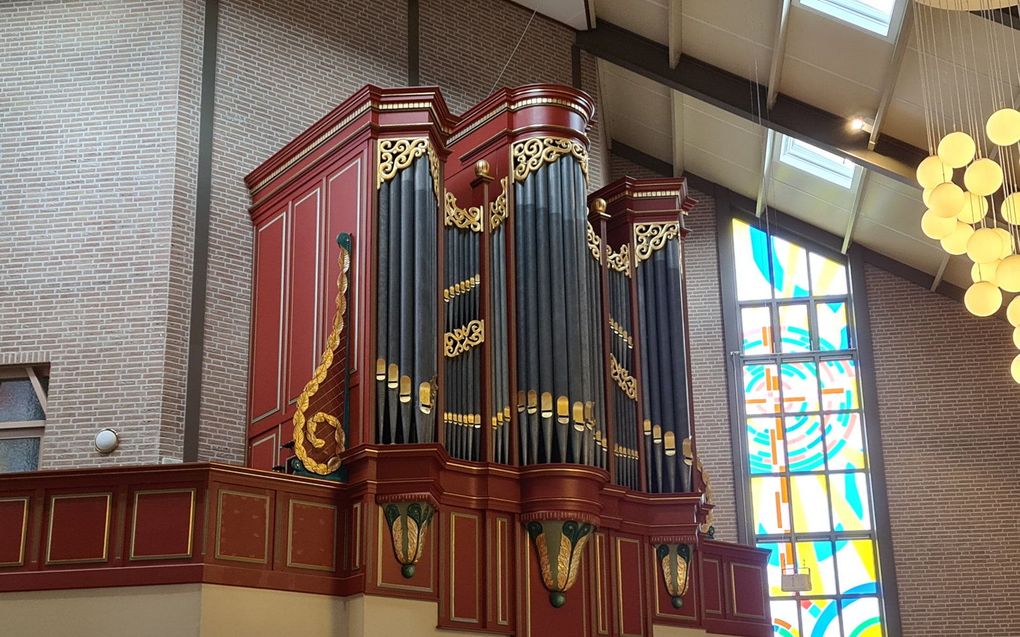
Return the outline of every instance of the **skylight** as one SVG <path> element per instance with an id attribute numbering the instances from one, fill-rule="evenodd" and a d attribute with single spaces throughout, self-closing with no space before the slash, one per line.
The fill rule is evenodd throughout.
<path id="1" fill-rule="evenodd" d="M 890 27 L 896 10 L 897 0 L 799 0 L 800 5 L 813 9 L 862 29 L 885 37 L 889 35 Z"/>
<path id="2" fill-rule="evenodd" d="M 849 189 L 853 183 L 858 168 L 852 161 L 788 136 L 783 136 L 780 151 L 779 160 L 788 165 L 830 182 L 841 187 Z"/>

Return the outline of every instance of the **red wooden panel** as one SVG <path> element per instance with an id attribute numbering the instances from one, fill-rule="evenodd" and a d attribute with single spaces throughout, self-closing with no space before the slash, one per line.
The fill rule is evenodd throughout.
<path id="1" fill-rule="evenodd" d="M 287 214 L 283 211 L 255 230 L 255 253 L 253 299 L 254 310 L 252 344 L 250 419 L 254 422 L 279 411 L 281 407 L 281 384 L 282 378 L 286 248 L 286 236 Z"/>
<path id="2" fill-rule="evenodd" d="M 320 213 L 321 191 L 318 183 L 315 188 L 296 197 L 293 204 L 291 218 L 291 238 L 289 244 L 291 263 L 289 277 L 289 301 L 290 316 L 287 323 L 288 337 L 288 403 L 296 399 L 315 370 L 321 350 L 319 343 L 325 339 L 320 337 L 319 306 L 324 302 L 328 303 L 332 300 L 320 298 L 320 275 L 321 217 Z"/>
<path id="3" fill-rule="evenodd" d="M 107 562 L 109 541 L 111 497 L 111 493 L 94 493 L 90 494 L 56 495 L 51 497 L 47 543 L 46 564 L 65 564 L 99 562 Z"/>
<path id="4" fill-rule="evenodd" d="M 730 589 L 730 598 L 733 617 L 747 620 L 764 621 L 768 620 L 768 611 L 766 606 L 765 573 L 763 568 L 755 564 L 745 564 L 730 562 L 729 567 L 730 575 L 728 585 Z"/>
<path id="5" fill-rule="evenodd" d="M 135 492 L 132 518 L 129 560 L 144 560 L 186 558 L 192 557 L 194 513 L 196 493 L 194 489 L 141 490 Z"/>
<path id="6" fill-rule="evenodd" d="M 365 290 L 367 281 L 361 280 L 355 285 L 355 277 L 362 278 L 368 269 L 360 266 L 366 260 L 371 248 L 362 244 L 360 235 L 367 220 L 368 196 L 366 190 L 366 162 L 363 154 L 357 154 L 326 177 L 326 231 L 320 238 L 325 266 L 325 275 L 322 287 L 325 301 L 320 310 L 322 328 L 318 345 L 323 346 L 335 315 L 335 302 L 337 290 L 337 279 L 339 274 L 337 236 L 342 232 L 352 232 L 355 258 L 351 265 L 351 299 L 353 303 L 349 310 L 352 317 L 352 347 L 356 356 L 352 356 L 352 364 L 356 362 L 360 338 L 355 338 L 360 323 L 358 318 L 363 302 L 354 294 L 354 290 Z"/>
<path id="7" fill-rule="evenodd" d="M 488 608 L 488 623 L 493 626 L 510 626 L 513 613 L 513 595 L 515 569 L 510 517 L 503 515 L 491 515 L 489 519 L 489 561 L 488 565 L 489 581 L 489 588 L 486 595 Z"/>
<path id="8" fill-rule="evenodd" d="M 719 560 L 714 558 L 702 557 L 700 561 L 700 573 L 702 607 L 703 613 L 707 616 L 722 617 L 724 613 L 723 578 L 722 566 Z"/>
<path id="9" fill-rule="evenodd" d="M 220 489 L 218 493 L 215 539 L 215 559 L 262 564 L 267 564 L 269 560 L 271 496 L 263 494 Z"/>
<path id="10" fill-rule="evenodd" d="M 336 566 L 337 526 L 337 506 L 328 503 L 291 499 L 288 505 L 287 567 L 329 571 L 334 571 Z"/>
<path id="11" fill-rule="evenodd" d="M 480 567 L 482 562 L 480 520 L 478 515 L 459 512 L 451 512 L 448 518 L 449 522 L 448 552 L 449 562 L 447 589 L 449 593 L 449 621 L 457 623 L 482 624 L 481 612 L 480 595 L 482 588 Z"/>
<path id="12" fill-rule="evenodd" d="M 0 567 L 9 566 L 21 566 L 24 562 L 28 515 L 29 497 L 24 497 L 0 499 Z"/>
<path id="13" fill-rule="evenodd" d="M 593 572 L 595 601 L 594 606 L 594 628 L 597 635 L 609 635 L 612 622 L 611 606 L 609 602 L 612 592 L 611 581 L 611 567 L 608 536 L 604 533 L 596 532 L 593 541 L 593 548 L 591 552 L 593 560 L 592 568 Z"/>
<path id="14" fill-rule="evenodd" d="M 615 537 L 615 559 L 614 568 L 615 574 L 616 614 L 618 634 L 622 637 L 639 637 L 644 634 L 644 619 L 643 612 L 644 606 L 642 560 L 643 554 L 641 542 L 635 538 Z"/>
<path id="15" fill-rule="evenodd" d="M 251 444 L 249 458 L 249 466 L 256 469 L 270 470 L 277 465 L 277 455 L 279 451 L 278 427 L 274 427 L 271 431 L 256 439 Z M 289 422 L 283 425 L 288 426 Z"/>
<path id="16" fill-rule="evenodd" d="M 566 603 L 560 608 L 554 608 L 550 602 L 549 593 L 542 581 L 537 553 L 531 540 L 521 525 L 518 536 L 518 543 L 523 571 L 522 577 L 525 584 L 525 594 L 523 616 L 525 630 L 523 634 L 529 637 L 587 637 L 590 631 L 588 602 L 589 590 L 588 586 L 591 551 L 586 552 L 574 585 L 566 594 Z"/>

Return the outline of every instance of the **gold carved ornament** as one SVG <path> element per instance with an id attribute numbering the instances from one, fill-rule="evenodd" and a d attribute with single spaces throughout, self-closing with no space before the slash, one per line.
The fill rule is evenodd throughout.
<path id="1" fill-rule="evenodd" d="M 535 546 L 543 583 L 550 593 L 550 601 L 554 607 L 561 607 L 566 601 L 565 594 L 575 583 L 587 541 L 594 534 L 595 526 L 576 520 L 551 520 L 532 521 L 526 522 L 526 530 Z"/>
<path id="2" fill-rule="evenodd" d="M 602 246 L 601 239 L 595 231 L 590 222 L 586 222 L 586 236 L 588 247 L 594 259 L 600 263 L 601 263 Z"/>
<path id="3" fill-rule="evenodd" d="M 481 344 L 484 340 L 484 324 L 482 320 L 473 320 L 463 326 L 457 327 L 451 332 L 446 332 L 444 336 L 444 355 L 448 358 L 453 358 Z"/>
<path id="4" fill-rule="evenodd" d="M 490 221 L 490 231 L 494 231 L 509 217 L 507 201 L 508 177 L 502 177 L 500 181 L 502 188 L 501 192 L 494 201 L 492 205 Z"/>
<path id="5" fill-rule="evenodd" d="M 444 225 L 448 227 L 454 227 L 475 232 L 481 232 L 482 228 L 482 206 L 477 206 L 466 209 L 458 206 L 454 194 L 446 191 L 445 200 L 445 208 Z"/>
<path id="6" fill-rule="evenodd" d="M 627 397 L 633 400 L 637 400 L 637 381 L 629 373 L 627 369 L 619 364 L 614 355 L 610 353 L 610 375 Z"/>
<path id="7" fill-rule="evenodd" d="M 350 253 L 341 245 L 338 260 L 340 271 L 337 281 L 338 289 L 334 321 L 318 366 L 296 401 L 296 409 L 293 417 L 295 453 L 307 470 L 324 476 L 335 471 L 340 467 L 339 455 L 335 455 L 324 462 L 317 461 L 310 457 L 305 446 L 306 439 L 315 449 L 321 449 L 326 443 L 319 434 L 320 425 L 331 428 L 336 441 L 338 454 L 345 449 L 345 441 L 342 423 L 333 415 L 320 411 L 306 419 L 306 412 L 311 398 L 315 395 L 333 363 L 335 351 L 340 343 L 340 337 L 345 326 L 344 317 L 347 307 L 348 275 L 350 267 Z"/>
<path id="8" fill-rule="evenodd" d="M 651 257 L 653 253 L 665 246 L 667 242 L 678 237 L 680 233 L 679 222 L 668 222 L 664 223 L 655 223 L 635 224 L 634 232 L 636 247 L 635 251 L 636 265 L 640 265 L 644 261 Z"/>
<path id="9" fill-rule="evenodd" d="M 608 249 L 607 260 L 607 264 L 609 268 L 623 274 L 628 277 L 631 277 L 630 264 L 630 249 L 629 245 L 625 244 L 620 247 L 619 252 L 614 252 L 611 247 Z"/>
<path id="10" fill-rule="evenodd" d="M 427 154 L 430 166 L 430 174 L 437 203 L 441 201 L 443 189 L 440 180 L 440 164 L 438 156 L 427 138 L 387 138 L 378 140 L 377 189 L 394 177 L 401 171 L 411 165 L 415 159 Z"/>
<path id="11" fill-rule="evenodd" d="M 579 142 L 573 139 L 557 137 L 537 137 L 514 143 L 512 147 L 513 171 L 515 181 L 520 182 L 525 180 L 530 174 L 544 165 L 552 162 L 567 154 L 574 156 L 579 161 L 581 169 L 587 182 L 588 176 L 588 154 L 586 148 Z"/>

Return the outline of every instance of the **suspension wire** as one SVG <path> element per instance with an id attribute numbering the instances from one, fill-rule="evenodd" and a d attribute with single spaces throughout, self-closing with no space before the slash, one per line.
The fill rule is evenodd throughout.
<path id="1" fill-rule="evenodd" d="M 489 95 L 496 89 L 502 77 L 520 46 L 532 23 L 537 13 L 537 9 L 534 10 L 511 53 L 489 91 Z"/>

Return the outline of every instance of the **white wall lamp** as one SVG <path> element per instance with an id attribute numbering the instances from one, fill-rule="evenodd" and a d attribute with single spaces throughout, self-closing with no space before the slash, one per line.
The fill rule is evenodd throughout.
<path id="1" fill-rule="evenodd" d="M 116 431 L 110 428 L 104 428 L 96 434 L 94 443 L 96 451 L 104 455 L 112 453 L 119 445 L 119 437 Z"/>

